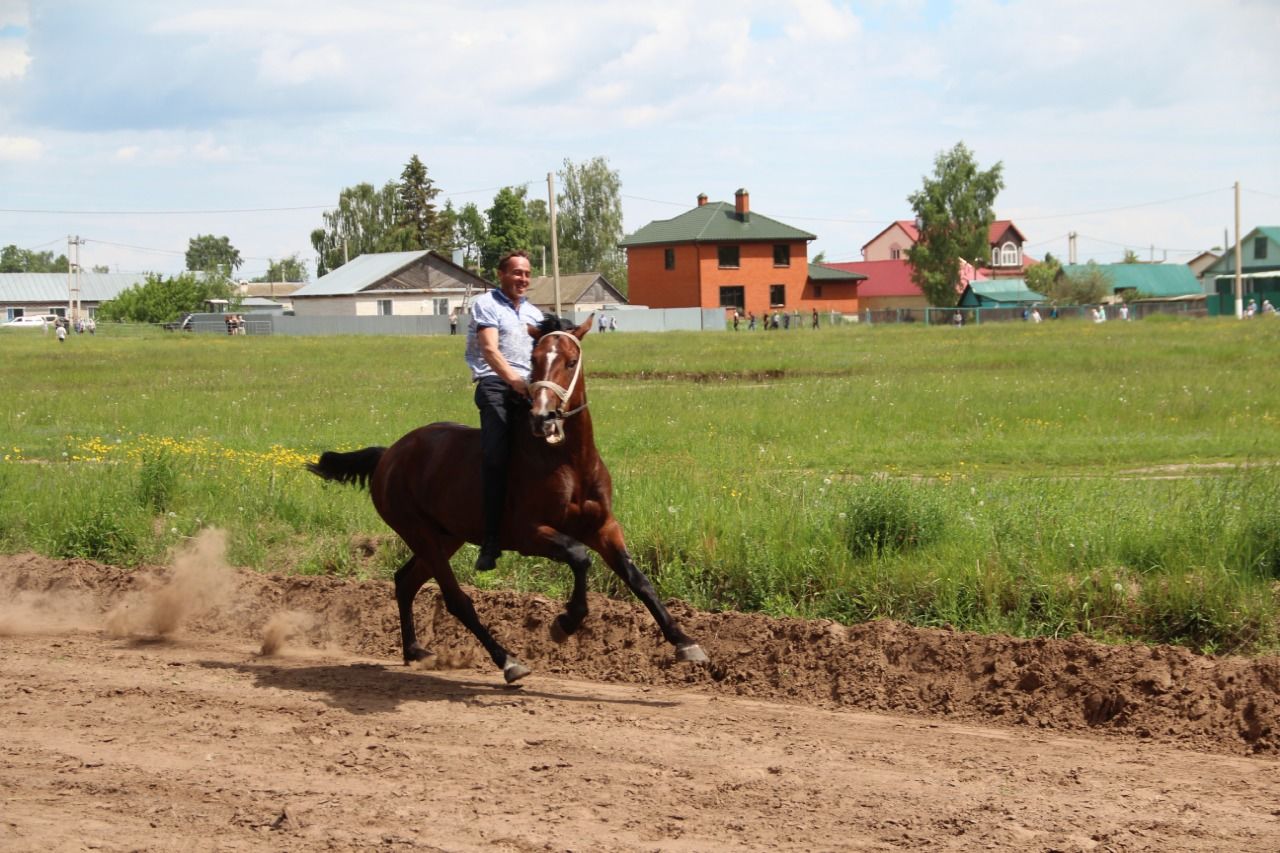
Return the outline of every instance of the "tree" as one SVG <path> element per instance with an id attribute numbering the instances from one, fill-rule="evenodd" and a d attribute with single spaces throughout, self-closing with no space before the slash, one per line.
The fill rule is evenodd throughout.
<path id="1" fill-rule="evenodd" d="M 0 250 L 0 272 L 30 272 L 34 273 L 55 272 L 67 272 L 69 265 L 67 257 L 63 254 L 55 257 L 51 251 L 37 252 L 20 248 L 11 243 Z"/>
<path id="2" fill-rule="evenodd" d="M 953 306 L 957 303 L 961 261 L 984 258 L 988 251 L 988 230 L 994 218 L 993 205 L 999 192 L 1003 187 L 1002 162 L 985 171 L 980 171 L 969 149 L 960 141 L 953 149 L 936 155 L 933 178 L 925 177 L 922 189 L 907 197 L 919 222 L 919 240 L 907 251 L 913 278 L 931 305 L 943 307 Z"/>
<path id="3" fill-rule="evenodd" d="M 474 271 L 481 269 L 483 264 L 483 249 L 487 241 L 488 228 L 484 216 L 473 202 L 468 202 L 457 214 L 455 225 L 455 234 L 456 246 L 463 251 L 463 266 Z"/>
<path id="4" fill-rule="evenodd" d="M 545 258 L 550 258 L 552 248 L 551 244 L 550 215 L 547 200 L 540 198 L 526 198 L 526 213 L 530 222 L 530 233 L 531 259 L 535 270 L 539 268 L 543 250 L 546 254 Z"/>
<path id="5" fill-rule="evenodd" d="M 167 279 L 155 274 L 148 275 L 145 282 L 122 291 L 114 298 L 101 304 L 97 312 L 98 318 L 107 321 L 162 323 L 176 319 L 184 313 L 204 310 L 205 302 L 212 299 L 229 299 L 232 291 L 229 278 L 214 275 L 198 276 L 189 272 Z"/>
<path id="6" fill-rule="evenodd" d="M 239 251 L 232 246 L 227 236 L 215 237 L 211 235 L 199 235 L 189 240 L 189 246 L 185 256 L 187 271 L 219 272 L 229 277 L 243 264 Z"/>
<path id="7" fill-rule="evenodd" d="M 323 213 L 325 227 L 311 231 L 311 242 L 317 253 L 317 275 L 322 276 L 344 264 L 348 260 L 370 252 L 402 251 L 417 248 L 415 238 L 401 225 L 403 218 L 399 187 L 395 182 L 387 182 L 380 191 L 368 182 L 342 189 L 336 209 Z"/>
<path id="8" fill-rule="evenodd" d="M 1107 273 L 1094 261 L 1090 260 L 1084 267 L 1070 274 L 1060 268 L 1054 278 L 1052 285 L 1046 291 L 1036 290 L 1052 300 L 1065 305 L 1081 305 L 1097 303 L 1110 292 L 1112 285 Z"/>
<path id="9" fill-rule="evenodd" d="M 398 192 L 401 208 L 398 226 L 407 230 L 411 236 L 397 241 L 407 245 L 409 250 L 430 249 L 446 253 L 452 248 L 452 223 L 441 216 L 434 202 L 440 191 L 429 176 L 427 169 L 415 153 L 402 171 Z"/>
<path id="10" fill-rule="evenodd" d="M 818 264 L 822 264 L 826 263 L 825 250 L 820 252 L 812 258 L 811 263 Z"/>
<path id="11" fill-rule="evenodd" d="M 1134 250 L 1126 248 L 1123 257 L 1122 263 L 1127 264 L 1138 264 L 1143 262 Z"/>
<path id="12" fill-rule="evenodd" d="M 1056 280 L 1062 269 L 1061 263 L 1050 253 L 1046 253 L 1042 261 L 1027 268 L 1025 275 L 1025 279 L 1028 289 L 1050 298 L 1057 285 Z"/>
<path id="13" fill-rule="evenodd" d="M 561 269 L 571 272 L 599 271 L 626 292 L 626 270 L 625 257 L 617 245 L 623 239 L 620 174 L 610 168 L 605 157 L 596 157 L 578 166 L 567 158 L 559 175 L 563 191 L 557 194 L 557 226 Z"/>
<path id="14" fill-rule="evenodd" d="M 531 242 L 531 229 L 524 200 L 523 188 L 504 187 L 496 194 L 492 205 L 487 212 L 488 218 L 487 232 L 482 252 L 482 268 L 486 277 L 496 281 L 498 259 L 507 251 L 519 249 L 529 250 Z"/>
<path id="15" fill-rule="evenodd" d="M 267 273 L 252 280 L 256 282 L 308 282 L 308 274 L 305 266 L 296 253 L 287 258 L 270 262 Z"/>

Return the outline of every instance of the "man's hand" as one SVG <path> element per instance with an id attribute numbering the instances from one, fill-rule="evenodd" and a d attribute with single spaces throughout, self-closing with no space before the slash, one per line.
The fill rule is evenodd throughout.
<path id="1" fill-rule="evenodd" d="M 529 387 L 527 381 L 516 374 L 512 379 L 506 380 L 509 386 L 518 393 L 527 399 L 530 395 Z"/>

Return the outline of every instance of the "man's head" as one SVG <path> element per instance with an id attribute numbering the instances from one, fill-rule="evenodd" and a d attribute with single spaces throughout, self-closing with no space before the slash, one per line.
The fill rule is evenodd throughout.
<path id="1" fill-rule="evenodd" d="M 526 252 L 522 250 L 513 250 L 503 255 L 499 260 L 498 267 L 500 290 L 514 303 L 518 303 L 525 295 L 529 287 L 531 275 L 531 265 Z"/>

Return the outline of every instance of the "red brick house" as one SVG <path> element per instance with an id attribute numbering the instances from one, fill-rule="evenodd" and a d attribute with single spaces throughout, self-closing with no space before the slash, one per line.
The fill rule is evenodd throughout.
<path id="1" fill-rule="evenodd" d="M 698 196 L 698 206 L 671 219 L 650 222 L 618 244 L 627 251 L 629 298 L 632 304 L 660 308 L 680 307 L 731 308 L 761 314 L 773 309 L 857 313 L 857 276 L 841 271 L 818 270 L 819 279 L 811 279 L 806 246 L 816 236 L 752 211 L 747 190 L 737 190 L 734 203 L 709 202 L 705 194 Z"/>
<path id="2" fill-rule="evenodd" d="M 980 260 L 989 266 L 990 277 L 1022 278 L 1027 267 L 1037 262 L 1023 255 L 1023 247 L 1027 239 L 1011 220 L 995 220 L 988 230 L 988 257 Z M 906 260 L 908 251 L 919 240 L 919 231 L 914 220 L 898 220 L 884 229 L 862 247 L 864 261 Z M 961 288 L 970 280 L 983 278 L 980 274 L 962 272 Z M 966 264 L 980 259 L 965 259 Z"/>

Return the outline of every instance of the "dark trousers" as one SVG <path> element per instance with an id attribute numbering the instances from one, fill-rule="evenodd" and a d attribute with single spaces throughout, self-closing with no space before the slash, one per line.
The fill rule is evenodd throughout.
<path id="1" fill-rule="evenodd" d="M 501 529 L 506 496 L 508 468 L 511 452 L 511 431 L 529 411 L 527 400 L 498 377 L 484 377 L 477 383 L 474 398 L 480 414 L 482 462 L 482 484 L 485 543 L 496 543 Z"/>

